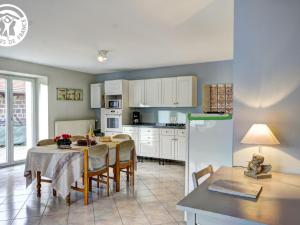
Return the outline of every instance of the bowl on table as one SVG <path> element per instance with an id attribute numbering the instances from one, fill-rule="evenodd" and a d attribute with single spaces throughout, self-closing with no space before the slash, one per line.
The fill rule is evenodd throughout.
<path id="1" fill-rule="evenodd" d="M 88 143 L 87 139 L 81 139 L 77 140 L 77 145 L 80 146 L 87 146 L 88 144 Z M 91 140 L 90 143 L 90 145 L 95 145 L 98 143 L 94 140 Z"/>

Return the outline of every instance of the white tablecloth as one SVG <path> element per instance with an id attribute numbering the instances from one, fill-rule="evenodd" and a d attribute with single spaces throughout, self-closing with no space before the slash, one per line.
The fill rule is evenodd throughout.
<path id="1" fill-rule="evenodd" d="M 74 146 L 69 150 L 64 150 L 58 149 L 56 145 L 48 145 L 50 146 L 33 147 L 28 151 L 26 160 L 24 176 L 26 177 L 26 182 L 27 186 L 31 184 L 32 180 L 36 178 L 36 172 L 39 171 L 41 172 L 41 176 L 48 178 L 52 180 L 52 187 L 64 198 L 69 194 L 71 186 L 74 182 L 79 180 L 82 176 L 83 170 L 83 152 L 79 150 L 83 147 Z M 103 159 L 97 159 L 89 158 L 89 169 L 98 168 L 104 166 L 105 160 Z M 109 164 L 114 166 L 116 159 L 116 154 L 115 145 L 109 145 L 110 148 L 109 153 Z"/>

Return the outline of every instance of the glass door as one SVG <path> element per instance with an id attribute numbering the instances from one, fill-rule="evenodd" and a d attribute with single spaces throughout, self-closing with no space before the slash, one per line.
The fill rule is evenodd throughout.
<path id="1" fill-rule="evenodd" d="M 35 84 L 34 80 L 0 75 L 0 166 L 7 165 L 11 165 L 25 160 L 29 148 L 31 148 L 34 140 L 34 134 L 33 130 L 34 124 L 34 98 L 33 96 Z"/>
<path id="2" fill-rule="evenodd" d="M 8 163 L 8 154 L 7 135 L 7 83 L 6 79 L 4 79 L 0 77 L 0 165 L 4 165 Z"/>
<path id="3" fill-rule="evenodd" d="M 33 138 L 33 88 L 32 81 L 24 80 L 17 80 L 13 79 L 12 82 L 12 118 L 13 150 L 13 161 L 16 162 L 21 160 L 25 160 L 27 153 L 28 149 L 32 148 Z"/>

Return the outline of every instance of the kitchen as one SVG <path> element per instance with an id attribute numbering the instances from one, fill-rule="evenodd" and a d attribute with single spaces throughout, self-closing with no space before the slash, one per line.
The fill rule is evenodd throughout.
<path id="1" fill-rule="evenodd" d="M 136 143 L 136 149 L 138 157 L 147 157 L 165 160 L 185 161 L 187 148 L 187 133 L 185 123 L 185 115 L 178 119 L 176 115 L 169 114 L 165 121 L 147 122 L 143 122 L 148 119 L 143 117 L 142 113 L 138 111 L 141 108 L 160 108 L 197 107 L 197 76 L 183 76 L 181 77 L 175 77 L 139 80 L 119 80 L 105 81 L 104 84 L 91 84 L 92 107 L 104 106 L 106 108 L 101 108 L 101 130 L 107 135 L 111 135 L 119 133 L 125 133 L 130 135 Z M 95 104 L 99 99 L 94 99 L 93 96 L 99 96 L 95 92 L 105 94 L 101 98 L 105 103 Z M 99 87 L 96 90 L 95 86 Z"/>

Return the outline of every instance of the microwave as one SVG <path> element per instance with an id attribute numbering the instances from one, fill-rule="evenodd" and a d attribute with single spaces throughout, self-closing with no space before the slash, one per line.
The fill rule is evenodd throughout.
<path id="1" fill-rule="evenodd" d="M 108 100 L 107 107 L 107 108 L 112 109 L 121 109 L 122 107 L 122 100 L 120 99 L 110 99 L 112 100 Z"/>

